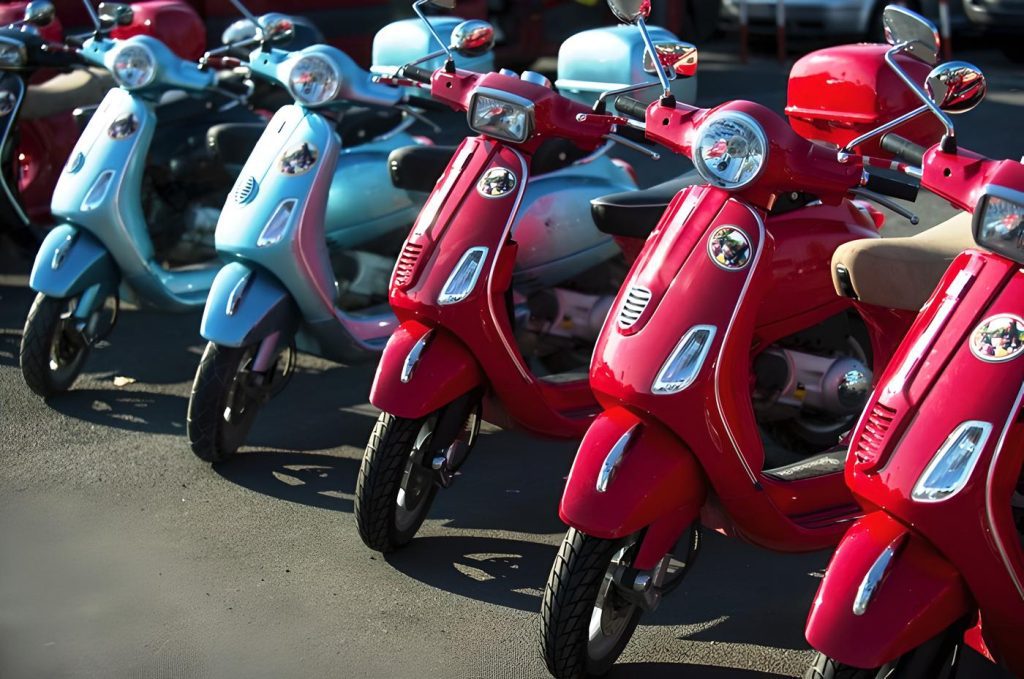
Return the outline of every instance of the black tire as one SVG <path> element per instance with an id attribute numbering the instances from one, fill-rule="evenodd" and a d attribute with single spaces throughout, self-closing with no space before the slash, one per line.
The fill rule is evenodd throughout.
<path id="1" fill-rule="evenodd" d="M 412 540 L 428 514 L 438 489 L 430 470 L 423 466 L 422 453 L 414 457 L 416 439 L 429 419 L 405 419 L 386 413 L 381 413 L 370 436 L 359 471 L 355 492 L 354 513 L 360 536 L 368 548 L 384 553 L 392 552 L 406 545 Z M 405 497 L 408 483 L 413 483 L 414 502 L 411 509 L 400 503 Z"/>
<path id="2" fill-rule="evenodd" d="M 804 679 L 875 679 L 879 671 L 852 667 L 841 663 L 818 652 L 813 662 L 804 675 Z"/>
<path id="3" fill-rule="evenodd" d="M 243 445 L 254 422 L 263 400 L 252 392 L 245 370 L 255 352 L 255 347 L 239 348 L 219 346 L 211 342 L 207 346 L 197 370 L 190 397 L 187 416 L 187 433 L 193 454 L 207 462 L 216 463 L 225 461 Z"/>
<path id="4" fill-rule="evenodd" d="M 46 398 L 68 391 L 81 373 L 90 350 L 90 345 L 81 334 L 73 330 L 66 321 L 77 303 L 77 299 L 58 299 L 38 293 L 26 319 L 21 343 L 19 361 L 26 384 L 37 395 Z"/>
<path id="5" fill-rule="evenodd" d="M 639 607 L 619 599 L 612 610 L 611 634 L 592 640 L 590 632 L 592 619 L 603 593 L 606 600 L 617 595 L 615 589 L 604 586 L 605 576 L 616 555 L 629 541 L 599 539 L 570 528 L 566 534 L 555 560 L 546 585 L 541 608 L 540 650 L 549 671 L 556 679 L 576 679 L 588 676 L 599 676 L 608 672 L 627 644 L 639 622 L 642 611 Z"/>

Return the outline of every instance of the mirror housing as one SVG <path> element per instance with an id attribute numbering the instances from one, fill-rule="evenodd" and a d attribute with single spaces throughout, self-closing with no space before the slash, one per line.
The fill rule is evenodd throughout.
<path id="1" fill-rule="evenodd" d="M 938 61 L 940 42 L 938 30 L 933 23 L 922 16 L 901 6 L 895 5 L 887 5 L 883 12 L 883 22 L 886 41 L 890 44 L 896 46 L 902 45 L 904 52 L 930 65 L 935 65 Z"/>
<path id="2" fill-rule="evenodd" d="M 628 24 L 635 24 L 640 20 L 645 20 L 649 17 L 651 10 L 651 0 L 607 0 L 609 7 L 615 16 L 622 22 Z"/>
<path id="3" fill-rule="evenodd" d="M 55 8 L 53 4 L 50 0 L 34 0 L 25 6 L 24 22 L 41 28 L 51 24 L 55 17 Z"/>
<path id="4" fill-rule="evenodd" d="M 683 42 L 654 42 L 655 51 L 662 66 L 671 79 L 692 77 L 696 74 L 698 66 L 698 50 L 694 45 Z M 644 55 L 643 68 L 646 73 L 657 75 L 658 71 L 649 51 L 645 50 Z"/>
<path id="5" fill-rule="evenodd" d="M 295 34 L 295 25 L 292 19 L 284 14 L 276 13 L 269 13 L 259 17 L 259 23 L 263 30 L 264 38 L 274 44 L 285 44 L 291 41 Z"/>
<path id="6" fill-rule="evenodd" d="M 126 26 L 131 24 L 134 17 L 134 13 L 130 5 L 125 3 L 109 2 L 101 2 L 98 7 L 98 14 L 102 25 L 106 27 L 121 26 Z"/>
<path id="7" fill-rule="evenodd" d="M 929 97 L 942 110 L 952 114 L 964 113 L 973 109 L 984 99 L 987 91 L 987 84 L 983 73 L 976 67 L 966 62 L 954 61 L 941 64 L 932 69 L 927 78 L 925 88 Z"/>
<path id="8" fill-rule="evenodd" d="M 468 20 L 458 24 L 451 32 L 451 49 L 462 56 L 469 58 L 480 56 L 489 52 L 493 49 L 495 38 L 494 28 L 490 23 L 480 20 Z"/>

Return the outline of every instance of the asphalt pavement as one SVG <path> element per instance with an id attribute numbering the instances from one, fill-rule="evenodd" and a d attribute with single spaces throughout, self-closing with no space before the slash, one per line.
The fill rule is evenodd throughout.
<path id="1" fill-rule="evenodd" d="M 366 398 L 374 366 L 342 366 L 305 356 L 291 386 L 262 412 L 246 450 L 215 470 L 193 458 L 184 437 L 187 396 L 203 345 L 197 333 L 199 315 L 170 316 L 128 309 L 112 336 L 92 355 L 86 373 L 70 393 L 45 403 L 26 389 L 16 362 L 21 329 L 32 298 L 24 274 L 29 263 L 6 257 L 0 283 L 0 678 L 45 677 L 546 677 L 535 643 L 540 594 L 563 530 L 556 505 L 576 446 L 571 442 L 550 442 L 488 428 L 455 487 L 440 494 L 430 518 L 410 548 L 387 558 L 368 551 L 359 540 L 351 513 L 358 463 L 376 415 Z M 681 588 L 640 627 L 610 677 L 745 679 L 799 676 L 811 657 L 801 631 L 828 554 L 777 555 L 710 534 L 699 565 Z M 1022 72 L 991 51 L 962 55 L 987 69 L 991 95 L 979 109 L 958 119 L 962 145 L 1001 158 L 1024 154 Z M 700 104 L 742 97 L 782 110 L 786 71 L 765 58 L 742 67 L 725 51 L 705 53 L 700 74 Z M 655 164 L 629 153 L 646 184 L 669 178 L 687 164 L 674 157 Z M 932 225 L 952 211 L 935 199 L 921 199 L 922 226 Z M 905 220 L 893 219 L 889 233 L 913 232 Z"/>

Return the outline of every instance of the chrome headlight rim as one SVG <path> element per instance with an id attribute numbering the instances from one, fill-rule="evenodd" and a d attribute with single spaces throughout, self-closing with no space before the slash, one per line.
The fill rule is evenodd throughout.
<path id="1" fill-rule="evenodd" d="M 474 92 L 471 98 L 467 113 L 467 123 L 470 129 L 478 134 L 502 140 L 511 143 L 520 144 L 524 143 L 533 136 L 536 122 L 535 105 L 532 100 L 499 90 L 479 86 Z M 481 96 L 498 102 L 523 109 L 525 119 L 523 135 L 519 136 L 496 134 L 494 130 L 481 129 L 474 125 L 474 119 L 478 103 Z"/>
<path id="2" fill-rule="evenodd" d="M 5 37 L 0 37 L 0 50 L 12 50 L 17 56 L 17 63 L 4 63 L 0 62 L 0 70 L 13 69 L 19 69 L 25 67 L 28 61 L 27 54 L 27 48 L 23 43 L 17 40 Z"/>
<path id="3" fill-rule="evenodd" d="M 714 186 L 731 191 L 735 191 L 746 188 L 756 182 L 764 172 L 768 161 L 770 150 L 767 134 L 762 126 L 753 116 L 740 111 L 726 110 L 713 113 L 704 120 L 698 128 L 694 137 L 693 154 L 692 153 L 694 167 L 703 179 Z M 762 152 L 761 162 L 755 172 L 746 179 L 740 182 L 734 182 L 722 179 L 715 174 L 707 165 L 703 156 L 700 151 L 702 139 L 708 134 L 711 126 L 728 120 L 741 123 L 748 131 L 752 132 L 757 141 L 761 144 Z"/>
<path id="4" fill-rule="evenodd" d="M 156 56 L 150 48 L 144 44 L 128 42 L 116 48 L 111 57 L 111 64 L 110 73 L 117 84 L 127 90 L 137 90 L 151 85 L 156 78 L 157 64 Z M 148 62 L 148 69 L 144 78 L 136 83 L 129 82 L 121 73 L 118 67 L 118 60 L 122 59 L 128 52 L 137 52 L 145 57 Z"/>
<path id="5" fill-rule="evenodd" d="M 1005 202 L 1017 207 L 1024 215 L 1024 192 L 995 184 L 991 184 L 984 187 L 982 195 L 977 204 L 972 219 L 972 234 L 976 244 L 986 249 L 1006 257 L 1024 266 L 1024 219 L 1017 227 L 1020 231 L 1016 238 L 1017 245 L 1010 241 L 1005 244 L 994 241 L 985 235 L 982 230 L 988 226 L 986 219 L 994 200 Z"/>
<path id="6" fill-rule="evenodd" d="M 301 54 L 299 57 L 293 61 L 289 68 L 287 77 L 285 80 L 288 92 L 295 100 L 300 105 L 311 108 L 325 105 L 337 98 L 342 86 L 342 71 L 338 63 L 330 57 L 321 53 Z M 329 87 L 325 86 L 322 96 L 316 99 L 311 99 L 302 94 L 296 85 L 295 78 L 300 68 L 315 62 L 330 70 L 333 85 Z"/>

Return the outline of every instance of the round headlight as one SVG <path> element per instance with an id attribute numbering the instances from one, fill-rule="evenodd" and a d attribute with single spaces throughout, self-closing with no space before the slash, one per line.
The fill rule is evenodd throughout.
<path id="1" fill-rule="evenodd" d="M 127 45 L 119 50 L 113 61 L 112 73 L 116 81 L 122 86 L 128 89 L 134 89 L 146 86 L 151 83 L 155 75 L 155 57 L 149 49 L 141 45 Z"/>
<path id="2" fill-rule="evenodd" d="M 716 186 L 732 190 L 746 186 L 756 179 L 764 168 L 768 152 L 768 142 L 765 132 L 758 122 L 748 115 L 737 112 L 723 112 L 711 116 L 699 127 L 693 152 L 693 159 L 696 169 L 705 180 Z"/>
<path id="3" fill-rule="evenodd" d="M 297 60 L 291 70 L 288 81 L 289 89 L 296 100 L 303 105 L 312 106 L 319 105 L 331 100 L 337 95 L 341 82 L 341 77 L 337 68 L 331 60 L 315 54 L 304 56 Z"/>

